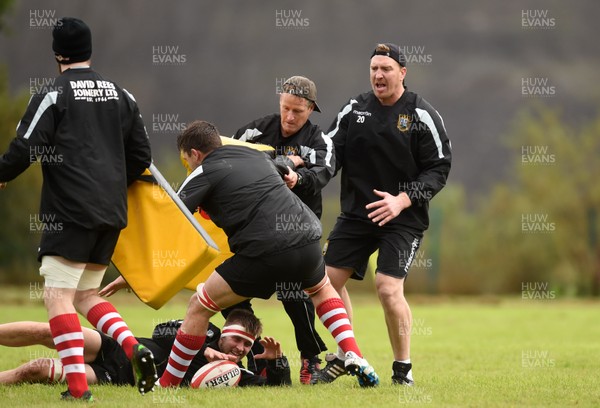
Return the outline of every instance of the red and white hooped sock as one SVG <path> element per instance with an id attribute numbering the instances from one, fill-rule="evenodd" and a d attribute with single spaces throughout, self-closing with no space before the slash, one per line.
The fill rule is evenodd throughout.
<path id="1" fill-rule="evenodd" d="M 360 357 L 363 357 L 357 344 L 349 318 L 343 302 L 340 298 L 329 298 L 316 307 L 316 312 L 322 322 L 334 338 L 337 344 L 344 352 L 352 351 Z"/>
<path id="2" fill-rule="evenodd" d="M 121 316 L 110 302 L 102 302 L 91 308 L 87 315 L 88 321 L 95 327 L 102 332 L 110 336 L 120 344 L 129 359 L 132 359 L 133 346 L 139 342 L 136 339 Z"/>
<path id="3" fill-rule="evenodd" d="M 160 387 L 171 387 L 178 386 L 181 382 L 187 371 L 191 362 L 202 347 L 206 339 L 206 335 L 202 336 L 198 336 L 186 334 L 179 329 L 177 335 L 170 353 L 167 366 L 159 381 Z"/>
<path id="4" fill-rule="evenodd" d="M 69 391 L 76 398 L 81 397 L 85 391 L 89 389 L 86 377 L 85 368 L 84 355 L 83 357 L 84 342 L 83 334 L 78 316 L 74 313 L 69 313 L 56 316 L 48 321 L 55 346 L 58 353 L 65 372 Z"/>

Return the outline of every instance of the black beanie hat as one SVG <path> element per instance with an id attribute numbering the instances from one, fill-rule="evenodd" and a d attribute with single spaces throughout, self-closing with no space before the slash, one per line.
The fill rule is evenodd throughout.
<path id="1" fill-rule="evenodd" d="M 55 25 L 53 31 L 53 42 L 52 46 L 57 62 L 64 64 L 68 64 L 85 61 L 91 58 L 92 46 L 91 32 L 88 26 L 80 19 L 69 17 L 62 17 Z"/>

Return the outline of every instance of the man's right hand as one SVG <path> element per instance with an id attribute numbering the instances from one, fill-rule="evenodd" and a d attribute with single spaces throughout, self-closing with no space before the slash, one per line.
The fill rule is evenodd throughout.
<path id="1" fill-rule="evenodd" d="M 228 360 L 236 363 L 239 362 L 239 358 L 234 355 L 221 352 L 211 348 L 212 347 L 206 347 L 205 351 L 204 352 L 204 357 L 210 362 L 216 361 L 219 360 Z"/>
<path id="2" fill-rule="evenodd" d="M 5 188 L 7 186 L 7 182 L 0 182 L 0 190 Z"/>

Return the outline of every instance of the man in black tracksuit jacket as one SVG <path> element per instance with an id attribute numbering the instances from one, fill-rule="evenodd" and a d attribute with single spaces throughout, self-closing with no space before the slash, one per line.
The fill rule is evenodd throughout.
<path id="1" fill-rule="evenodd" d="M 136 368 L 138 387 L 141 393 L 151 391 L 156 374 L 149 350 L 139 344 L 111 304 L 98 296 L 97 292 L 116 245 L 120 232 L 127 224 L 127 186 L 151 164 L 151 149 L 142 119 L 135 100 L 129 93 L 91 69 L 91 30 L 82 20 L 66 17 L 58 21 L 53 30 L 53 47 L 60 74 L 55 80 L 53 88 L 33 96 L 17 128 L 17 134 L 4 155 L 0 156 L 0 187 L 12 180 L 34 163 L 41 164 L 43 179 L 39 221 L 42 233 L 37 257 L 41 262 L 40 273 L 45 279 L 44 297 L 49 317 L 49 323 L 67 372 L 68 389 L 63 395 L 64 399 L 81 398 L 91 400 L 83 366 L 81 327 L 76 309 L 96 327 L 107 316 L 115 316 L 104 326 L 104 331 L 113 333 Z"/>
<path id="2" fill-rule="evenodd" d="M 296 195 L 320 218 L 322 213 L 322 196 L 321 191 L 327 184 L 333 175 L 335 168 L 335 156 L 332 142 L 321 130 L 319 126 L 311 123 L 309 117 L 313 110 L 321 112 L 316 102 L 316 86 L 310 79 L 300 76 L 293 76 L 284 82 L 279 99 L 279 113 L 269 115 L 251 122 L 236 131 L 233 138 L 252 143 L 269 145 L 275 149 L 276 161 L 290 167 L 287 184 Z M 319 369 L 319 354 L 327 349 L 314 326 L 315 313 L 313 304 L 307 296 L 293 296 L 293 292 L 287 292 L 285 287 L 278 291 L 278 298 L 282 303 L 294 326 L 297 346 L 301 356 L 300 383 L 310 384 L 313 376 Z M 235 306 L 250 308 L 249 304 Z"/>
<path id="3" fill-rule="evenodd" d="M 396 44 L 379 44 L 371 55 L 370 66 L 371 91 L 350 99 L 342 108 L 333 122 L 328 133 L 334 143 L 336 154 L 336 171 L 341 169 L 341 213 L 326 245 L 325 258 L 328 273 L 334 286 L 349 303 L 345 282 L 350 278 L 362 280 L 371 254 L 378 249 L 376 287 L 384 311 L 394 359 L 392 381 L 399 384 L 413 385 L 410 355 L 410 337 L 412 316 L 404 295 L 404 282 L 423 235 L 429 224 L 428 203 L 445 185 L 451 166 L 451 149 L 442 118 L 436 110 L 420 96 L 405 89 L 404 80 L 406 74 L 405 57 Z M 329 362 L 320 376 L 326 382 L 330 382 L 344 372 L 340 370 L 342 357 L 341 352 L 337 357 L 325 359 Z"/>
<path id="4" fill-rule="evenodd" d="M 224 309 L 255 297 L 267 299 L 282 286 L 293 287 L 296 292 L 305 291 L 315 305 L 315 311 L 338 345 L 346 353 L 345 369 L 357 378 L 362 387 L 378 386 L 379 382 L 377 373 L 362 356 L 343 302 L 327 277 L 320 244 L 321 226 L 315 214 L 286 186 L 274 162 L 262 152 L 241 146 L 223 146 L 217 127 L 205 121 L 193 121 L 177 138 L 178 149 L 192 170 L 178 191 L 178 195 L 189 210 L 193 212 L 200 209 L 208 214 L 212 221 L 226 233 L 233 256 L 224 261 L 197 289 L 190 299 L 187 311 L 172 348 L 167 367 L 157 383 L 162 387 L 174 387 L 181 384 L 190 363 L 206 341 L 206 332 L 210 318 Z"/>
<path id="5" fill-rule="evenodd" d="M 234 254 L 257 258 L 287 250 L 294 247 L 318 243 L 321 235 L 321 226 L 315 215 L 298 199 L 292 200 L 290 195 L 285 192 L 286 185 L 279 181 L 276 188 L 270 187 L 280 176 L 270 158 L 262 152 L 240 146 L 223 146 L 213 151 L 201 165 L 190 173 L 177 193 L 192 213 L 197 210 L 196 203 L 202 202 L 202 208 L 216 225 L 222 228 L 228 238 L 229 247 Z M 258 200 L 248 207 L 247 196 L 256 196 Z M 216 187 L 223 190 L 224 194 L 217 194 L 212 190 Z M 272 293 L 274 286 L 260 289 Z M 235 178 L 229 174 L 235 170 Z M 262 191 L 262 195 L 258 197 L 257 191 Z"/>

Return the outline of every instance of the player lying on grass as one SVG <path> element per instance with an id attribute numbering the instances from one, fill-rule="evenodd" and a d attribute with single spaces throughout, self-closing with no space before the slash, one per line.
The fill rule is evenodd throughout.
<path id="1" fill-rule="evenodd" d="M 243 368 L 240 361 L 251 351 L 253 340 L 261 334 L 263 324 L 251 313 L 244 310 L 234 310 L 229 314 L 222 330 L 211 324 L 207 332 L 207 340 L 203 348 L 192 361 L 182 384 L 187 386 L 198 369 L 209 362 L 217 360 L 230 360 L 236 362 Z M 130 361 L 116 341 L 100 332 L 84 327 L 84 356 L 86 377 L 89 384 L 134 385 L 133 371 Z M 267 360 L 266 374 L 262 375 L 243 369 L 239 386 L 282 385 L 290 385 L 291 381 L 289 365 L 286 357 L 282 355 L 281 344 L 269 336 L 260 340 L 265 351 L 253 358 Z M 41 383 L 57 383 L 65 381 L 65 373 L 59 358 L 36 358 L 14 369 L 0 372 L 0 384 Z M 0 346 L 21 347 L 36 345 L 41 345 L 54 349 L 49 323 L 24 321 L 0 325 Z M 159 376 L 164 372 L 181 320 L 174 320 L 156 326 L 151 338 L 138 338 L 139 342 L 149 348 L 154 354 L 157 371 Z"/>

